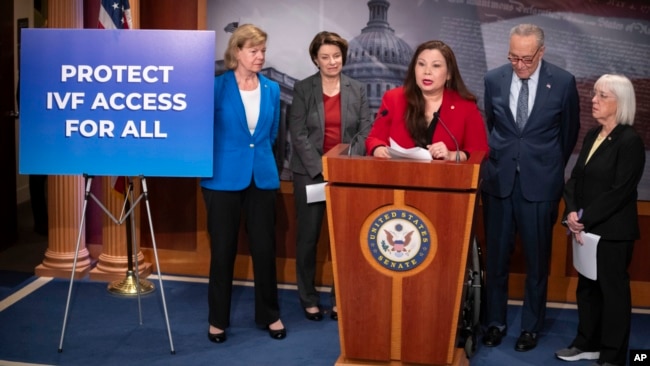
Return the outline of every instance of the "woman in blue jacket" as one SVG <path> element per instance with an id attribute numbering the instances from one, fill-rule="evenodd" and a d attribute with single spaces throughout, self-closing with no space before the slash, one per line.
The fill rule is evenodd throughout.
<path id="1" fill-rule="evenodd" d="M 275 245 L 275 209 L 279 177 L 273 150 L 273 144 L 277 136 L 280 116 L 280 98 L 279 85 L 260 74 L 265 61 L 267 34 L 256 26 L 245 24 L 237 28 L 232 34 L 225 52 L 225 66 L 229 71 L 215 78 L 214 152 L 213 177 L 202 179 L 201 186 L 207 212 L 207 225 L 211 243 L 211 256 L 208 291 L 209 313 L 209 325 L 208 338 L 214 343 L 223 343 L 227 339 L 225 330 L 229 327 L 234 266 L 237 251 L 240 218 L 243 214 L 253 265 L 255 289 L 255 323 L 267 330 L 273 339 L 285 339 L 286 331 L 280 317 L 277 288 Z"/>

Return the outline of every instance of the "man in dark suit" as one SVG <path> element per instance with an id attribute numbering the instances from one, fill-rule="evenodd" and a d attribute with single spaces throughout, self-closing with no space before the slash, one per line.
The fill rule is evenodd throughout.
<path id="1" fill-rule="evenodd" d="M 508 56 L 509 63 L 488 72 L 485 77 L 485 111 L 489 137 L 489 159 L 483 167 L 482 197 L 486 235 L 486 287 L 487 313 L 485 319 L 488 328 L 482 340 L 484 345 L 492 347 L 500 344 L 507 331 L 506 320 L 508 289 L 509 261 L 515 242 L 515 234 L 519 233 L 525 258 L 526 276 L 520 335 L 515 346 L 516 351 L 527 351 L 536 347 L 539 333 L 544 324 L 553 227 L 558 215 L 558 204 L 562 194 L 564 182 L 564 169 L 577 140 L 580 123 L 579 99 L 574 75 L 542 59 L 545 51 L 543 29 L 531 24 L 520 24 L 511 29 Z"/>

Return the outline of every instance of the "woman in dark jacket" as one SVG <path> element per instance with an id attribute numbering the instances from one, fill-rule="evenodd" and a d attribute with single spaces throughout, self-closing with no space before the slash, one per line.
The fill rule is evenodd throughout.
<path id="1" fill-rule="evenodd" d="M 558 358 L 568 361 L 584 359 L 598 359 L 598 364 L 625 365 L 629 340 L 631 312 L 631 295 L 628 269 L 632 256 L 634 241 L 640 238 L 637 211 L 637 188 L 644 170 L 645 160 L 645 148 L 642 140 L 633 127 L 636 106 L 634 90 L 631 81 L 624 76 L 607 74 L 600 77 L 595 83 L 592 95 L 592 115 L 600 125 L 588 131 L 570 178 L 565 187 L 564 198 L 566 205 L 564 224 L 568 227 L 578 245 L 583 245 L 583 232 L 599 235 L 596 264 L 597 278 L 592 280 L 580 274 L 576 292 L 579 320 L 577 334 L 570 347 L 556 352 Z"/>

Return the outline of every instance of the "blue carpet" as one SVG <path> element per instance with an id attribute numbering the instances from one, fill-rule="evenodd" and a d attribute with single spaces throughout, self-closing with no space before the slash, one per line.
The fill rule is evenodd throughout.
<path id="1" fill-rule="evenodd" d="M 222 345 L 207 341 L 207 283 L 167 280 L 163 282 L 174 347 L 176 354 L 172 355 L 157 279 L 151 280 L 156 287 L 156 291 L 141 298 L 143 323 L 139 323 L 137 298 L 115 296 L 106 291 L 107 283 L 82 280 L 74 282 L 62 353 L 58 353 L 69 280 L 53 279 L 12 305 L 7 306 L 0 302 L 0 364 L 7 361 L 57 365 L 196 365 L 333 365 L 340 354 L 337 323 L 327 318 L 320 322 L 313 322 L 305 319 L 295 290 L 283 290 L 279 291 L 282 319 L 288 331 L 287 339 L 280 341 L 272 340 L 266 331 L 256 328 L 253 318 L 253 289 L 248 286 L 235 286 L 233 301 L 232 326 L 228 331 L 228 341 Z M 546 328 L 536 349 L 525 353 L 514 352 L 514 344 L 519 331 L 520 306 L 509 306 L 509 322 L 510 332 L 501 346 L 494 348 L 480 347 L 470 361 L 472 365 L 568 365 L 554 358 L 553 352 L 569 344 L 576 329 L 577 315 L 575 310 L 549 308 Z M 634 314 L 630 348 L 650 349 L 650 315 Z M 33 278 L 18 285 L 14 290 L 35 285 L 39 279 Z M 576 365 L 591 364 L 585 361 L 572 363 Z"/>
<path id="2" fill-rule="evenodd" d="M 211 364 L 238 365 L 333 365 L 339 355 L 338 330 L 337 323 L 328 318 L 321 322 L 309 322 L 302 314 L 295 291 L 280 290 L 280 303 L 283 321 L 288 330 L 288 337 L 281 341 L 270 339 L 267 331 L 256 328 L 253 317 L 253 289 L 247 286 L 235 286 L 233 297 L 232 326 L 228 331 L 228 342 L 216 345 L 207 340 L 207 284 L 172 281 L 163 282 L 174 347 L 176 354 L 172 356 L 157 279 L 152 281 L 158 290 L 141 298 L 143 325 L 139 324 L 137 299 L 112 295 L 106 289 L 106 283 L 83 280 L 74 282 L 62 353 L 58 352 L 69 281 L 55 279 L 0 313 L 0 360 L 61 365 L 204 365 Z"/>
<path id="3" fill-rule="evenodd" d="M 578 321 L 577 310 L 564 308 L 548 308 L 544 330 L 541 334 L 536 348 L 527 352 L 518 352 L 513 349 L 520 332 L 521 316 L 521 306 L 508 306 L 508 334 L 503 340 L 501 345 L 493 348 L 485 347 L 480 347 L 477 352 L 471 359 L 471 366 L 514 365 L 529 366 L 545 366 L 592 365 L 594 361 L 583 361 L 567 362 L 555 358 L 554 352 L 568 346 L 575 336 Z M 634 313 L 632 317 L 630 340 L 630 348 L 650 350 L 650 313 L 644 310 L 644 314 Z"/>
<path id="4" fill-rule="evenodd" d="M 33 274 L 29 273 L 12 271 L 0 270 L 0 301 L 4 299 L 8 296 L 15 291 L 15 290 L 20 284 L 33 276 Z"/>

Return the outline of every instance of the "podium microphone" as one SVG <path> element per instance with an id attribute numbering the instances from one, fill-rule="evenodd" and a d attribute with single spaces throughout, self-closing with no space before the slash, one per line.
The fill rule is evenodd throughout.
<path id="1" fill-rule="evenodd" d="M 452 139 L 455 145 L 456 149 L 456 163 L 460 163 L 460 150 L 459 145 L 455 137 L 450 131 L 444 122 L 440 117 L 439 112 L 435 112 L 434 115 L 438 120 L 448 134 Z"/>
<path id="2" fill-rule="evenodd" d="M 370 128 L 374 125 L 374 121 L 373 123 L 368 125 L 364 128 L 359 131 L 351 138 L 348 149 L 348 157 L 352 156 L 351 155 L 351 148 L 354 142 L 357 140 L 361 133 L 363 133 L 366 129 Z M 379 113 L 382 118 L 388 114 L 388 110 L 384 109 Z"/>

